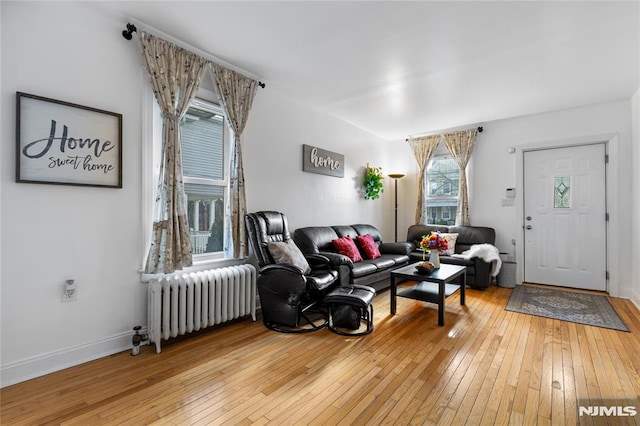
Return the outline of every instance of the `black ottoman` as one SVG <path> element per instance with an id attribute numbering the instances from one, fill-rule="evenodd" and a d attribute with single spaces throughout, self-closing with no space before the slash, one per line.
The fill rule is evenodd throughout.
<path id="1" fill-rule="evenodd" d="M 332 332 L 342 335 L 349 336 L 362 336 L 370 333 L 374 330 L 372 301 L 377 292 L 371 287 L 360 285 L 352 285 L 337 288 L 324 297 L 323 304 L 328 307 L 329 316 L 328 327 Z M 363 320 L 366 324 L 366 329 L 361 332 L 357 332 L 361 327 Z M 344 331 L 344 329 L 357 330 L 353 332 Z"/>

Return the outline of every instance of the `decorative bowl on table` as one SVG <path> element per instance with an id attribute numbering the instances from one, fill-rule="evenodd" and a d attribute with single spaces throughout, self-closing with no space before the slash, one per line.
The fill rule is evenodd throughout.
<path id="1" fill-rule="evenodd" d="M 435 270 L 435 266 L 432 262 L 428 261 L 424 261 L 419 263 L 415 266 L 415 268 L 418 273 L 424 274 L 428 274 L 434 271 Z"/>

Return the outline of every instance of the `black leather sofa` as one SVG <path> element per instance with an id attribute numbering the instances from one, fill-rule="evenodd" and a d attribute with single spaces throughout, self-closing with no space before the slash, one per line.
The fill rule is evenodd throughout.
<path id="1" fill-rule="evenodd" d="M 365 224 L 356 224 L 357 225 L 303 227 L 295 230 L 293 236 L 294 241 L 305 255 L 314 254 L 320 254 L 330 259 L 331 267 L 338 271 L 340 285 L 358 284 L 371 286 L 379 291 L 389 287 L 390 271 L 395 268 L 407 264 L 410 259 L 411 246 L 408 242 L 390 243 L 383 243 L 380 233 L 374 226 Z M 349 235 L 354 241 L 357 236 L 366 234 L 371 235 L 374 241 L 378 246 L 381 256 L 374 259 L 367 259 L 363 256 L 363 261 L 354 262 L 348 257 L 339 253 L 333 245 L 333 240 Z"/>
<path id="2" fill-rule="evenodd" d="M 495 244 L 495 229 L 487 227 L 465 226 L 414 225 L 408 227 L 407 236 L 407 241 L 411 246 L 411 252 L 410 254 L 412 261 L 422 260 L 423 256 L 423 252 L 419 250 L 419 244 L 423 237 L 433 232 L 450 233 L 454 233 L 458 234 L 457 240 L 455 246 L 455 254 L 459 254 L 470 249 L 471 245 L 482 244 Z M 491 274 L 492 264 L 484 261 L 480 258 L 476 257 L 469 259 L 465 259 L 444 255 L 440 255 L 440 263 L 462 265 L 467 267 L 467 285 L 479 288 L 486 288 L 490 286 L 492 279 Z"/>

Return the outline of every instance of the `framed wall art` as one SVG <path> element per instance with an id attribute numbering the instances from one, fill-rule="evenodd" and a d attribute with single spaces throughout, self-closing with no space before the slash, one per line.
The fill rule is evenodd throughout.
<path id="1" fill-rule="evenodd" d="M 306 172 L 321 174 L 342 178 L 344 177 L 344 155 L 308 145 L 303 144 L 303 171 Z"/>
<path id="2" fill-rule="evenodd" d="M 121 114 L 24 93 L 17 92 L 16 131 L 16 181 L 23 183 L 37 183 L 122 188 L 122 118 Z"/>

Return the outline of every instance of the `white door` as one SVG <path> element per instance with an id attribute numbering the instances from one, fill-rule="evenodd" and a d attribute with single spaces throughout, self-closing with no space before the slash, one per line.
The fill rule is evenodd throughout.
<path id="1" fill-rule="evenodd" d="M 525 254 L 524 277 L 526 282 L 546 284 L 602 291 L 606 291 L 606 211 L 605 170 L 605 144 L 595 144 L 524 152 L 524 224 Z"/>

